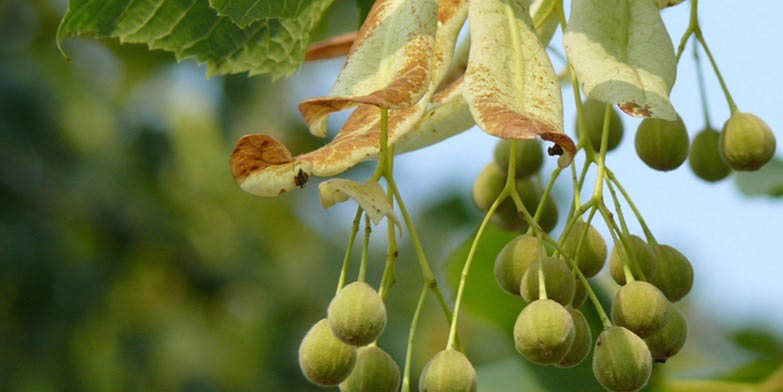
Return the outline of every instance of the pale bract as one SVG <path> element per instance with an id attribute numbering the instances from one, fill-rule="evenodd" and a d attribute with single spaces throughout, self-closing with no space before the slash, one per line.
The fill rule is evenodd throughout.
<path id="1" fill-rule="evenodd" d="M 391 109 L 404 109 L 417 103 L 427 91 L 431 80 L 432 60 L 435 45 L 438 16 L 438 4 L 436 0 L 377 0 L 358 34 L 348 54 L 345 65 L 328 96 L 305 100 L 298 107 L 313 134 L 324 138 L 327 132 L 327 118 L 330 113 L 348 109 L 359 104 L 366 104 Z"/>
<path id="2" fill-rule="evenodd" d="M 345 179 L 335 178 L 323 182 L 319 184 L 319 190 L 321 198 L 322 208 L 328 208 L 338 203 L 344 202 L 352 198 L 357 201 L 359 205 L 365 212 L 372 222 L 377 225 L 383 217 L 386 217 L 399 226 L 393 207 L 387 198 L 385 191 L 377 181 L 371 180 L 363 184 L 355 181 Z"/>
<path id="3" fill-rule="evenodd" d="M 544 47 L 548 46 L 559 24 L 557 11 L 557 0 L 525 0 L 530 4 L 529 8 L 531 17 L 533 22 L 533 26 L 541 42 Z"/>
<path id="4" fill-rule="evenodd" d="M 576 151 L 574 143 L 563 131 L 563 112 L 560 86 L 549 58 L 534 29 L 531 18 L 524 2 L 497 0 L 470 1 L 469 10 L 471 37 L 471 47 L 463 91 L 465 99 L 476 122 L 485 132 L 501 138 L 520 139 L 540 137 L 556 143 L 572 157 Z M 565 159 L 560 164 L 568 164 L 571 160 Z"/>
<path id="5" fill-rule="evenodd" d="M 565 49 L 585 94 L 590 98 L 609 104 L 616 104 L 627 114 L 637 117 L 651 117 L 674 121 L 678 115 L 668 98 L 676 76 L 676 60 L 673 45 L 655 4 L 649 0 L 572 0 L 571 15 L 564 37 Z"/>

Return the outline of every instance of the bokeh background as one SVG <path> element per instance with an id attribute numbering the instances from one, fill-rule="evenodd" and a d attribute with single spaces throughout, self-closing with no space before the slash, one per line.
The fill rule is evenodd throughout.
<path id="1" fill-rule="evenodd" d="M 295 153 L 312 150 L 324 142 L 309 135 L 296 111 L 298 100 L 327 92 L 342 63 L 339 59 L 305 65 L 299 74 L 282 81 L 239 75 L 206 79 L 204 69 L 191 60 L 178 65 L 168 53 L 148 51 L 145 46 L 84 39 L 66 41 L 70 62 L 57 53 L 54 32 L 67 3 L 63 0 L 0 0 L 0 391 L 105 391 L 128 390 L 195 391 L 315 391 L 300 374 L 295 354 L 300 340 L 310 325 L 322 317 L 334 290 L 354 207 L 348 204 L 322 211 L 314 180 L 304 189 L 273 199 L 258 199 L 241 192 L 232 180 L 227 161 L 234 142 L 243 134 L 262 131 L 276 136 Z M 638 121 L 625 117 L 626 136 L 619 150 L 611 154 L 608 161 L 636 201 L 659 240 L 682 249 L 697 270 L 694 291 L 683 304 L 692 332 L 682 354 L 658 369 L 650 389 L 667 390 L 667 380 L 708 378 L 750 382 L 762 380 L 783 362 L 783 199 L 742 194 L 733 178 L 715 185 L 700 182 L 686 166 L 665 175 L 646 168 L 634 155 L 632 136 Z M 476 128 L 440 144 L 398 157 L 396 174 L 430 256 L 449 296 L 464 254 L 464 244 L 481 219 L 468 198 L 472 179 L 491 158 L 494 140 Z M 515 354 L 509 331 L 522 302 L 503 294 L 490 276 L 494 254 L 512 235 L 493 229 L 480 248 L 467 293 L 467 312 L 460 332 L 482 382 L 481 391 L 598 391 L 587 364 L 571 371 L 532 366 Z M 780 146 L 783 142 L 783 113 L 780 109 L 783 28 L 775 16 L 783 14 L 783 3 L 770 0 L 747 2 L 716 0 L 701 5 L 702 27 L 740 109 L 756 113 L 771 126 Z M 421 281 L 413 250 L 404 234 L 397 280 L 389 298 L 390 322 L 380 343 L 402 364 L 408 327 Z M 693 135 L 704 126 L 690 48 L 680 65 L 672 99 Z M 414 364 L 416 370 L 445 344 L 447 326 L 436 306 L 429 302 L 419 331 Z M 317 30 L 315 39 L 356 29 L 353 1 L 338 0 Z M 712 123 L 719 127 L 729 114 L 715 78 L 705 62 Z M 670 33 L 676 41 L 688 22 L 687 4 L 663 12 Z M 372 243 L 371 281 L 378 282 L 385 244 L 380 233 Z M 569 195 L 568 179 L 564 177 L 554 188 L 563 215 Z M 573 129 L 573 94 L 565 88 L 566 128 Z M 595 280 L 605 301 L 616 287 L 607 279 Z M 373 167 L 366 163 L 345 174 L 352 178 L 365 178 Z M 331 123 L 334 130 L 346 116 L 339 115 Z M 543 172 L 546 178 L 554 165 L 549 161 Z M 561 47 L 559 32 L 553 46 Z"/>

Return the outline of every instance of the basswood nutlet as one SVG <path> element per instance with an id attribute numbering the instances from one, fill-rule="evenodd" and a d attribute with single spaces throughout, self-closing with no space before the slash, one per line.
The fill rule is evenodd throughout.
<path id="1" fill-rule="evenodd" d="M 587 279 L 598 274 L 605 264 L 607 253 L 607 247 L 605 242 L 601 235 L 593 226 L 581 221 L 577 221 L 573 225 L 568 235 L 563 244 L 563 249 L 568 256 L 575 257 L 577 246 L 586 228 L 587 230 L 578 257 L 578 265 L 580 270 Z"/>
<path id="2" fill-rule="evenodd" d="M 677 354 L 684 345 L 687 338 L 687 322 L 681 311 L 673 305 L 671 305 L 667 315 L 667 319 L 662 328 L 644 339 L 654 359 L 659 362 L 664 362 L 669 358 Z"/>
<path id="3" fill-rule="evenodd" d="M 587 296 L 587 291 L 585 286 L 579 278 L 575 276 L 575 286 L 574 297 L 571 304 L 574 308 L 578 308 L 582 306 L 586 300 Z"/>
<path id="4" fill-rule="evenodd" d="M 555 364 L 556 367 L 567 368 L 571 368 L 580 364 L 588 355 L 592 346 L 592 337 L 589 325 L 584 315 L 578 310 L 571 307 L 566 307 L 573 320 L 575 329 L 575 337 L 572 345 L 565 357 Z"/>
<path id="5" fill-rule="evenodd" d="M 720 139 L 720 133 L 712 129 L 704 129 L 697 134 L 693 139 L 688 159 L 690 168 L 696 176 L 706 181 L 711 182 L 719 181 L 725 178 L 730 174 L 731 170 L 724 162 L 720 155 L 719 149 Z"/>
<path id="6" fill-rule="evenodd" d="M 340 290 L 330 303 L 327 311 L 329 324 L 335 336 L 344 342 L 356 346 L 364 346 L 376 340 L 384 330 L 387 319 L 386 309 L 380 295 L 370 286 L 363 282 L 353 282 Z"/>
<path id="7" fill-rule="evenodd" d="M 756 171 L 772 159 L 776 146 L 776 141 L 770 127 L 761 119 L 753 114 L 737 112 L 724 124 L 720 137 L 719 151 L 725 163 L 734 170 L 747 171 Z"/>
<path id="8" fill-rule="evenodd" d="M 675 169 L 681 165 L 687 157 L 689 146 L 689 137 L 684 123 L 679 116 L 676 121 L 670 121 L 654 118 L 645 118 L 638 127 L 635 139 L 635 146 L 637 154 L 644 163 L 655 170 L 668 171 Z"/>
<path id="9" fill-rule="evenodd" d="M 357 354 L 356 348 L 341 341 L 334 336 L 331 330 L 327 319 L 322 319 L 309 330 L 301 342 L 298 353 L 300 368 L 307 379 L 312 383 L 323 386 L 336 386 L 348 377 L 355 365 Z"/>
<path id="10" fill-rule="evenodd" d="M 514 325 L 514 338 L 516 350 L 530 361 L 540 364 L 554 364 L 564 359 L 573 345 L 576 332 L 573 317 L 563 306 L 553 300 L 544 299 L 531 302 L 521 311 Z"/>
<path id="11" fill-rule="evenodd" d="M 547 255 L 541 240 L 531 235 L 523 234 L 513 239 L 503 247 L 496 257 L 494 268 L 495 277 L 499 286 L 508 292 L 518 296 L 523 275 L 529 266 Z"/>
<path id="12" fill-rule="evenodd" d="M 594 375 L 599 383 L 608 390 L 614 392 L 634 392 L 643 388 L 647 383 L 650 377 L 652 369 L 652 359 L 650 351 L 642 339 L 626 328 L 619 326 L 612 326 L 602 332 L 596 340 L 592 366 Z"/>
<path id="13" fill-rule="evenodd" d="M 465 355 L 460 352 L 453 349 L 446 349 L 436 354 L 425 366 L 420 377 L 419 388 L 419 392 L 475 392 L 477 389 L 477 378 L 475 370 Z"/>
<path id="14" fill-rule="evenodd" d="M 491 206 L 503 189 L 506 181 L 506 176 L 502 169 L 495 163 L 491 163 L 484 167 L 475 180 L 472 189 L 472 195 L 475 205 L 482 211 L 487 212 Z"/>
<path id="15" fill-rule="evenodd" d="M 538 172 L 541 168 L 543 164 L 543 154 L 541 144 L 537 139 L 521 139 L 516 141 L 515 170 L 515 177 L 519 179 L 526 178 Z M 511 141 L 504 139 L 497 142 L 494 152 L 494 160 L 505 173 L 508 169 Z"/>
<path id="16" fill-rule="evenodd" d="M 646 337 L 661 329 L 665 323 L 670 304 L 660 290 L 651 284 L 643 281 L 633 281 L 620 288 L 614 298 L 611 309 L 611 318 L 614 323 L 629 329 L 641 337 Z"/>
<path id="17" fill-rule="evenodd" d="M 656 259 L 656 272 L 649 281 L 661 290 L 669 301 L 675 302 L 681 299 L 690 292 L 693 284 L 694 274 L 692 265 L 684 255 L 671 246 L 665 245 L 657 244 L 652 246 Z"/>
<path id="18" fill-rule="evenodd" d="M 592 145 L 596 151 L 600 151 L 600 147 L 603 129 L 603 122 L 605 115 L 605 104 L 599 101 L 588 99 L 583 104 L 583 110 L 585 124 L 588 137 Z M 611 120 L 609 128 L 607 151 L 613 151 L 620 143 L 624 134 L 624 128 L 620 117 L 616 110 L 612 107 L 611 112 Z M 575 122 L 576 126 L 575 133 L 580 138 L 580 133 L 578 129 L 578 118 Z"/>
<path id="19" fill-rule="evenodd" d="M 627 235 L 623 234 L 620 238 L 628 244 L 628 256 L 633 260 L 626 260 L 629 264 L 631 271 L 636 275 L 636 271 L 633 266 L 635 261 L 648 280 L 655 274 L 656 268 L 655 256 L 651 247 L 642 239 L 635 235 Z M 620 250 L 622 242 L 618 242 L 613 249 L 610 255 L 609 262 L 610 274 L 617 284 L 624 285 L 626 282 L 623 266 L 622 252 Z"/>
<path id="20" fill-rule="evenodd" d="M 342 382 L 339 387 L 341 392 L 395 392 L 399 386 L 400 382 L 400 372 L 399 368 L 390 355 L 383 350 L 375 346 L 366 346 L 358 349 L 356 363 L 353 370 L 345 381 Z"/>
<path id="21" fill-rule="evenodd" d="M 543 264 L 544 280 L 546 289 L 547 297 L 559 303 L 564 306 L 570 304 L 574 298 L 575 286 L 574 278 L 571 270 L 566 262 L 562 259 L 550 257 L 544 257 L 529 266 L 522 279 L 520 287 L 520 292 L 522 296 L 526 301 L 531 302 L 539 299 L 539 277 L 538 270 Z"/>

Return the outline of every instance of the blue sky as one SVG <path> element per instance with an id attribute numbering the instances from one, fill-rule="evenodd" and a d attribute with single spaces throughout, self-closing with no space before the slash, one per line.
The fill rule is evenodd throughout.
<path id="1" fill-rule="evenodd" d="M 633 136 L 639 121 L 623 115 L 626 133 L 620 148 L 608 156 L 608 163 L 632 196 L 659 241 L 675 246 L 688 256 L 696 270 L 695 286 L 688 300 L 707 309 L 726 327 L 732 326 L 736 316 L 766 324 L 778 331 L 783 329 L 783 202 L 765 198 L 746 199 L 736 189 L 733 177 L 716 184 L 708 184 L 697 179 L 686 164 L 673 172 L 661 173 L 647 168 L 638 158 L 633 147 Z M 779 40 L 783 35 L 783 25 L 774 16 L 783 14 L 783 2 L 770 0 L 747 2 L 714 0 L 702 2 L 700 9 L 702 29 L 739 109 L 758 115 L 771 126 L 778 142 L 778 158 L 783 144 L 783 112 L 781 105 L 783 50 Z M 413 213 L 437 195 L 438 188 L 459 189 L 467 193 L 476 175 L 491 158 L 495 139 L 474 128 L 466 132 L 429 148 L 401 156 L 397 159 L 396 176 Z M 704 127 L 694 63 L 689 45 L 678 68 L 678 79 L 670 97 L 692 135 Z M 341 59 L 308 66 L 292 80 L 298 91 L 294 95 L 298 99 L 326 93 L 341 65 Z M 706 77 L 708 100 L 713 126 L 720 127 L 730 114 L 716 78 L 704 57 L 703 65 Z M 689 7 L 688 3 L 663 11 L 663 18 L 676 46 L 688 23 Z M 575 116 L 572 91 L 566 88 L 563 92 L 566 128 L 571 133 Z M 350 207 L 321 214 L 321 218 L 333 219 L 337 216 L 347 223 L 354 212 Z M 560 195 L 567 197 L 571 193 L 569 177 L 563 175 L 556 185 Z M 551 42 L 562 51 L 562 37 L 559 32 Z M 315 194 L 308 198 L 313 212 L 319 208 Z M 547 177 L 555 164 L 551 159 L 543 171 Z M 633 231 L 641 232 L 636 225 L 629 223 Z M 427 168 L 427 175 L 420 175 L 422 166 Z M 609 238 L 602 223 L 597 226 Z M 563 211 L 567 199 L 559 202 Z"/>

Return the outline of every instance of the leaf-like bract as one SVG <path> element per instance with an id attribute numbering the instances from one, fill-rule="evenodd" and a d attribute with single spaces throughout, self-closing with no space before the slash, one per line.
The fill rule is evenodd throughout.
<path id="1" fill-rule="evenodd" d="M 585 94 L 590 98 L 609 104 L 617 104 L 627 114 L 638 117 L 651 117 L 674 121 L 678 115 L 669 100 L 669 94 L 676 77 L 676 62 L 673 45 L 655 4 L 649 0 L 572 0 L 571 16 L 564 37 L 564 43 L 569 60 L 575 70 Z"/>
<path id="2" fill-rule="evenodd" d="M 322 41 L 311 44 L 307 49 L 305 60 L 308 61 L 312 61 L 333 58 L 347 55 L 354 42 L 356 37 L 356 32 L 339 35 Z"/>
<path id="3" fill-rule="evenodd" d="M 264 135 L 248 135 L 240 139 L 231 160 L 232 167 L 243 166 L 233 171 L 237 182 L 244 191 L 259 196 L 272 197 L 295 188 L 300 172 L 321 177 L 333 176 L 343 172 L 363 161 L 375 157 L 379 153 L 380 121 L 379 108 L 369 105 L 360 105 L 352 114 L 336 137 L 328 144 L 316 150 L 293 157 L 291 161 L 273 165 L 256 164 L 245 157 L 250 154 L 237 153 L 243 149 L 239 146 L 258 146 L 251 141 L 259 138 L 272 139 Z M 437 42 L 433 57 L 432 82 L 424 96 L 413 106 L 400 110 L 391 110 L 389 116 L 389 145 L 401 142 L 400 149 L 394 149 L 397 153 L 413 150 L 441 140 L 463 131 L 474 124 L 461 94 L 463 79 L 458 79 L 436 93 L 436 87 L 445 76 L 451 62 L 457 37 L 467 15 L 467 0 L 439 0 L 439 7 Z M 276 141 L 277 147 L 266 146 L 272 151 L 285 146 Z M 260 151 L 253 156 L 261 156 Z"/>
<path id="4" fill-rule="evenodd" d="M 285 18 L 269 18 L 258 21 L 241 28 L 228 17 L 222 16 L 204 0 L 71 0 L 57 32 L 58 46 L 65 38 L 80 35 L 117 38 L 124 43 L 145 43 L 152 49 L 160 49 L 173 52 L 178 61 L 192 57 L 206 64 L 208 75 L 240 73 L 247 72 L 251 75 L 270 73 L 276 77 L 287 76 L 294 72 L 303 61 L 310 33 L 333 0 L 315 0 L 303 2 L 307 5 L 297 9 L 297 13 Z"/>
<path id="5" fill-rule="evenodd" d="M 427 91 L 431 78 L 432 57 L 436 39 L 438 5 L 436 0 L 377 0 L 362 26 L 348 55 L 343 69 L 328 96 L 305 100 L 298 106 L 313 135 L 326 137 L 327 118 L 330 113 L 351 108 L 359 104 L 366 104 L 391 109 L 403 109 L 416 104 Z"/>
<path id="6" fill-rule="evenodd" d="M 531 2 L 529 9 L 535 31 L 544 47 L 548 46 L 559 24 L 558 16 L 556 11 L 558 4 L 556 0 L 535 0 Z"/>
<path id="7" fill-rule="evenodd" d="M 336 178 L 319 183 L 319 190 L 321 197 L 322 207 L 328 208 L 338 203 L 346 201 L 350 198 L 355 199 L 373 223 L 377 225 L 384 216 L 392 220 L 396 225 L 398 222 L 393 207 L 389 201 L 384 190 L 377 181 L 372 180 L 363 184 L 355 181 L 344 179 Z"/>
<path id="8" fill-rule="evenodd" d="M 527 8 L 516 0 L 483 0 L 470 2 L 469 11 L 471 34 L 471 48 L 463 93 L 477 124 L 486 132 L 497 137 L 512 139 L 534 138 L 538 136 L 556 143 L 572 157 L 576 150 L 573 142 L 563 131 L 562 97 L 559 84 L 550 60 L 535 31 Z M 567 164 L 571 161 L 565 158 L 560 164 Z"/>
<path id="9" fill-rule="evenodd" d="M 259 20 L 272 18 L 283 19 L 294 18 L 305 8 L 319 0 L 209 0 L 210 5 L 217 10 L 219 15 L 229 17 L 238 25 L 244 28 L 250 24 Z"/>

